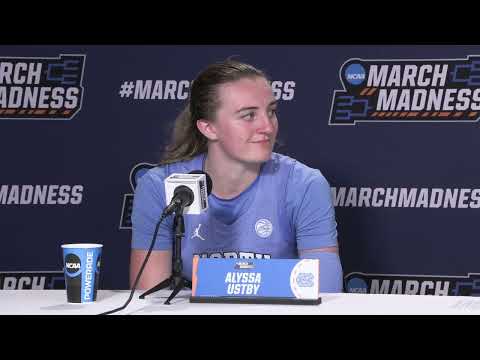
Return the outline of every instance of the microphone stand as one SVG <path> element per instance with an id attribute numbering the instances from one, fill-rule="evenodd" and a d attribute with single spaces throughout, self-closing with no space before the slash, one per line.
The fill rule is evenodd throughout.
<path id="1" fill-rule="evenodd" d="M 173 228 L 174 228 L 174 249 L 172 255 L 172 272 L 171 276 L 145 292 L 138 297 L 143 300 L 148 295 L 169 286 L 173 291 L 164 304 L 169 305 L 171 300 L 177 295 L 179 291 L 186 287 L 192 289 L 192 282 L 182 277 L 183 264 L 181 256 L 181 242 L 183 235 L 184 237 L 185 230 L 183 214 L 183 206 L 175 212 L 175 213 Z"/>

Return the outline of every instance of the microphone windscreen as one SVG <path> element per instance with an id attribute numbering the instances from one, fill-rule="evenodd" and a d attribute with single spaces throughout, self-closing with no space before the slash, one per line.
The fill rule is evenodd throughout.
<path id="1" fill-rule="evenodd" d="M 207 186 L 207 197 L 211 193 L 213 185 L 211 178 L 207 173 L 201 170 L 192 170 L 194 171 L 190 171 L 189 174 L 205 174 L 206 178 Z"/>

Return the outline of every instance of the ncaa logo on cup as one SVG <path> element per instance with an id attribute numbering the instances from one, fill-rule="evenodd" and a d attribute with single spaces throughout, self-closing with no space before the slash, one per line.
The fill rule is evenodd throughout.
<path id="1" fill-rule="evenodd" d="M 350 65 L 345 69 L 345 77 L 348 82 L 353 85 L 359 85 L 365 81 L 366 73 L 365 69 L 362 65 L 357 63 L 354 63 Z"/>
<path id="2" fill-rule="evenodd" d="M 67 254 L 65 260 L 65 267 L 67 271 L 67 273 L 72 274 L 76 273 L 77 272 L 81 269 L 81 265 L 80 258 L 74 254 Z"/>
<path id="3" fill-rule="evenodd" d="M 258 236 L 262 238 L 266 238 L 270 236 L 271 235 L 273 230 L 273 226 L 271 222 L 267 219 L 261 219 L 256 222 L 255 226 L 255 230 Z"/>

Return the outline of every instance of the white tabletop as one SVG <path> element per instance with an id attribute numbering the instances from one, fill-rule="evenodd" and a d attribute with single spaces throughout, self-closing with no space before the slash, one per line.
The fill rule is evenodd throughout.
<path id="1" fill-rule="evenodd" d="M 420 295 L 348 294 L 322 294 L 322 305 L 268 305 L 246 304 L 201 304 L 189 302 L 190 290 L 181 291 L 172 301 L 170 305 L 163 305 L 172 290 L 163 290 L 147 296 L 144 300 L 137 298 L 142 293 L 137 291 L 127 308 L 114 314 L 125 315 L 237 315 L 318 315 L 357 314 L 361 315 L 384 314 L 480 314 L 480 299 L 473 297 L 436 296 Z M 130 292 L 126 290 L 99 290 L 97 301 L 91 304 L 67 304 L 65 290 L 0 290 L 0 315 L 89 315 L 98 314 L 122 306 L 128 298 Z"/>

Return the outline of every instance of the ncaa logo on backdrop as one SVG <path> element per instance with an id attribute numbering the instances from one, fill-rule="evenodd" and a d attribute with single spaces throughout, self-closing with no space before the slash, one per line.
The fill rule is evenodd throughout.
<path id="1" fill-rule="evenodd" d="M 256 222 L 255 226 L 255 230 L 258 236 L 262 238 L 266 238 L 270 236 L 271 235 L 273 230 L 273 226 L 271 222 L 267 219 L 260 219 Z"/>
<path id="2" fill-rule="evenodd" d="M 130 193 L 128 194 L 124 194 L 124 198 L 121 215 L 119 229 L 132 229 L 131 217 L 133 206 L 134 193 Z M 138 181 L 147 171 L 156 166 L 155 164 L 147 163 L 139 163 L 134 166 L 130 172 L 129 178 L 132 191 L 134 192 L 137 185 Z"/>
<path id="3" fill-rule="evenodd" d="M 0 119 L 70 120 L 81 110 L 83 94 L 83 78 L 85 59 L 85 55 L 62 55 L 56 58 L 42 57 L 0 57 Z"/>
<path id="4" fill-rule="evenodd" d="M 352 277 L 347 283 L 347 288 L 348 292 L 353 293 L 366 293 L 368 292 L 368 288 L 367 284 L 363 279 L 355 277 Z"/>
<path id="5" fill-rule="evenodd" d="M 358 122 L 374 122 L 378 123 L 393 122 L 407 123 L 416 122 L 477 122 L 480 117 L 480 56 L 471 55 L 463 59 L 434 59 L 424 60 L 384 59 L 380 60 L 352 59 L 347 60 L 340 68 L 339 75 L 344 90 L 335 90 L 332 101 L 329 120 L 329 125 L 354 125 Z"/>
<path id="6" fill-rule="evenodd" d="M 353 85 L 359 85 L 365 81 L 365 70 L 362 65 L 357 63 L 353 63 L 348 66 L 345 71 L 345 75 L 347 82 Z"/>
<path id="7" fill-rule="evenodd" d="M 396 294 L 419 295 L 465 296 L 480 296 L 480 274 L 476 273 L 470 273 L 466 276 L 416 275 L 371 274 L 358 272 L 353 272 L 345 276 L 344 282 L 346 292 L 352 293 L 375 294 Z"/>

